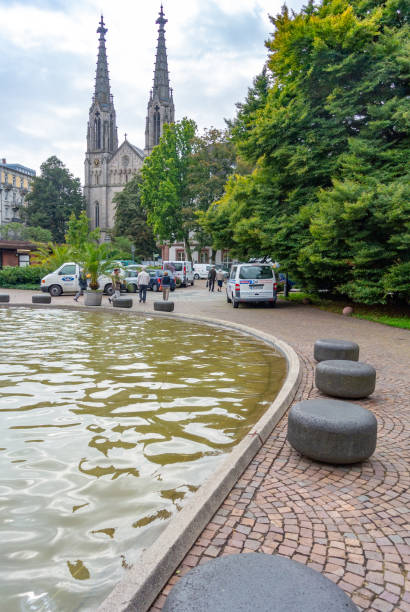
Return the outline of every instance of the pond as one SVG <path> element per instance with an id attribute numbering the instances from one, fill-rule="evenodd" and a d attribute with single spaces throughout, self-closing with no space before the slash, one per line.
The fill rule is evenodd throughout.
<path id="1" fill-rule="evenodd" d="M 139 555 L 141 549 L 150 545 L 182 506 L 254 424 L 276 396 L 286 377 L 286 362 L 282 355 L 258 340 L 233 331 L 165 318 L 139 317 L 124 313 L 82 312 L 22 309 L 0 309 L 0 509 L 0 584 L 3 608 L 6 612 L 95 610 Z"/>

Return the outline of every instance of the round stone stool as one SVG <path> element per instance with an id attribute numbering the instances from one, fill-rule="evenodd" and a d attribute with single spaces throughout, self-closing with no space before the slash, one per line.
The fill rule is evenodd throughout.
<path id="1" fill-rule="evenodd" d="M 7 303 L 11 300 L 10 299 L 8 294 L 0 294 L 0 303 Z"/>
<path id="2" fill-rule="evenodd" d="M 51 303 L 51 296 L 47 294 L 38 294 L 36 295 L 32 295 L 32 303 L 49 304 Z"/>
<path id="3" fill-rule="evenodd" d="M 349 464 L 363 461 L 372 455 L 376 447 L 377 435 L 377 421 L 375 417 L 369 410 L 351 403 L 329 399 L 313 399 L 300 402 L 294 405 L 289 412 L 287 438 L 292 447 L 309 458 L 328 463 L 337 464 Z"/>
<path id="4" fill-rule="evenodd" d="M 319 362 L 326 360 L 345 360 L 358 361 L 359 355 L 359 346 L 356 342 L 334 339 L 318 339 L 314 345 L 314 359 Z"/>
<path id="5" fill-rule="evenodd" d="M 172 312 L 174 309 L 174 302 L 162 301 L 160 302 L 154 302 L 154 309 L 155 311 L 159 311 Z"/>
<path id="6" fill-rule="evenodd" d="M 315 371 L 315 383 L 319 390 L 328 395 L 336 397 L 355 399 L 366 397 L 374 392 L 376 380 L 376 371 L 371 365 L 361 362 L 346 360 L 327 360 L 317 364 Z"/>
<path id="7" fill-rule="evenodd" d="M 302 564 L 280 556 L 260 553 L 248 553 L 221 557 L 192 569 L 173 587 L 166 599 L 162 612 L 242 612 L 254 610 L 258 612 L 358 612 L 358 609 L 344 592 L 339 587 L 316 571 Z"/>
<path id="8" fill-rule="evenodd" d="M 113 298 L 112 301 L 113 307 L 122 308 L 131 308 L 133 303 L 133 302 L 132 298 L 122 297 L 120 298 Z"/>

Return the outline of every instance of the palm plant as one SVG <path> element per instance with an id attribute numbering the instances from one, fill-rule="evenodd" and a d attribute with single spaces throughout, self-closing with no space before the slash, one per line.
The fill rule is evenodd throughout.
<path id="1" fill-rule="evenodd" d="M 82 261 L 80 263 L 83 268 L 85 273 L 90 279 L 89 285 L 91 290 L 97 290 L 99 286 L 98 277 L 112 269 L 114 262 L 110 255 L 112 249 L 111 245 L 105 243 L 97 244 L 93 242 L 87 242 L 83 247 L 81 257 Z"/>
<path id="2" fill-rule="evenodd" d="M 70 246 L 66 244 L 61 245 L 50 242 L 46 245 L 38 243 L 38 250 L 33 253 L 34 261 L 39 264 L 53 270 L 59 267 L 63 264 L 72 259 L 72 251 Z"/>

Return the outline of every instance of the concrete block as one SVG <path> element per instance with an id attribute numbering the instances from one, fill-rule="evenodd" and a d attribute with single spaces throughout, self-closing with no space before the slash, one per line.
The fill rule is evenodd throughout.
<path id="1" fill-rule="evenodd" d="M 334 464 L 349 464 L 363 461 L 372 455 L 376 447 L 377 437 L 377 421 L 373 413 L 363 407 L 347 402 L 329 399 L 313 399 L 300 402 L 294 405 L 289 412 L 288 423 L 288 440 L 292 447 L 302 454 L 312 459 Z"/>
<path id="2" fill-rule="evenodd" d="M 314 349 L 314 359 L 319 362 L 327 360 L 345 360 L 358 361 L 359 357 L 359 346 L 357 343 L 350 341 L 334 339 L 320 339 L 315 342 Z"/>
<path id="3" fill-rule="evenodd" d="M 315 370 L 315 383 L 319 390 L 328 395 L 336 397 L 354 399 L 363 398 L 369 396 L 375 390 L 376 376 L 376 372 L 372 365 L 361 362 L 346 360 L 328 360 L 318 363 Z"/>

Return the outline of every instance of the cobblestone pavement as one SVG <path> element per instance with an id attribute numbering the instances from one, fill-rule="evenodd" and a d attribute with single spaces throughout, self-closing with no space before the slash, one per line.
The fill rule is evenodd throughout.
<path id="1" fill-rule="evenodd" d="M 287 416 L 283 418 L 213 517 L 151 608 L 151 612 L 160 611 L 173 584 L 192 567 L 223 555 L 256 551 L 286 556 L 318 570 L 342 588 L 361 610 L 384 612 L 410 612 L 410 553 L 409 398 L 409 375 L 410 335 L 407 331 L 320 311 L 314 308 L 283 303 L 274 310 L 250 306 L 233 310 L 226 302 L 223 294 L 209 294 L 202 283 L 197 286 L 177 291 L 174 296 L 176 312 L 193 314 L 242 323 L 270 333 L 288 342 L 297 351 L 303 366 L 303 378 L 295 401 L 322 396 L 314 386 L 313 344 L 316 339 L 330 337 L 355 340 L 360 346 L 360 360 L 370 362 L 377 370 L 377 388 L 370 398 L 358 402 L 376 414 L 379 429 L 377 448 L 370 460 L 354 466 L 330 466 L 303 458 L 286 442 Z M 27 292 L 9 291 L 12 302 L 32 301 Z M 154 296 L 150 295 L 146 305 L 134 304 L 133 310 L 151 311 Z M 60 297 L 52 302 L 73 304 L 72 298 Z"/>

